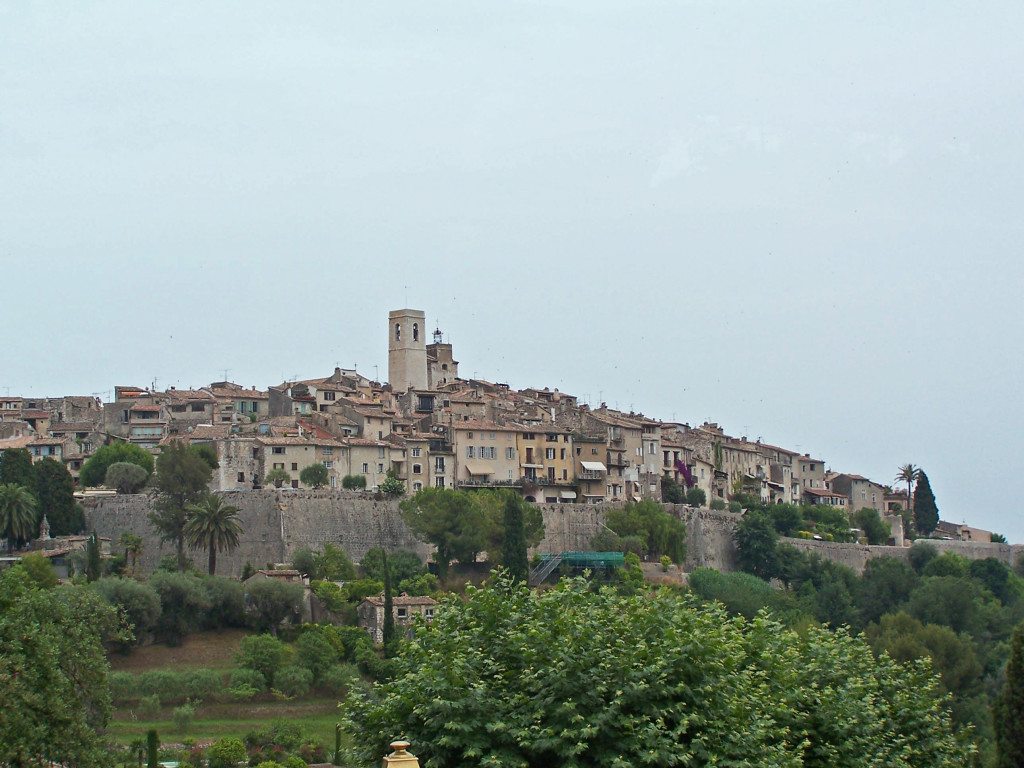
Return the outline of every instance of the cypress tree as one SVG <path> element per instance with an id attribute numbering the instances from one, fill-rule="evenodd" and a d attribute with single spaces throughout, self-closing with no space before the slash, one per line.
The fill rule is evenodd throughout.
<path id="1" fill-rule="evenodd" d="M 918 476 L 914 496 L 914 518 L 917 529 L 920 534 L 927 536 L 937 527 L 939 520 L 939 512 L 934 495 L 931 489 L 929 480 L 923 469 Z"/>
<path id="2" fill-rule="evenodd" d="M 73 479 L 63 464 L 50 458 L 45 458 L 35 466 L 35 482 L 34 491 L 39 503 L 37 513 L 37 529 L 43 515 L 47 516 L 52 536 L 75 534 L 80 532 L 81 519 L 73 495 Z"/>
<path id="3" fill-rule="evenodd" d="M 1010 655 L 1006 670 L 1006 679 L 1002 690 L 993 707 L 993 721 L 996 740 L 997 768 L 1024 768 L 1024 623 L 1016 628 L 1013 636 Z"/>
<path id="4" fill-rule="evenodd" d="M 502 561 L 511 576 L 518 581 L 526 581 L 529 574 L 526 534 L 521 503 L 516 495 L 508 493 L 504 509 L 503 524 L 504 532 L 502 544 Z"/>
<path id="5" fill-rule="evenodd" d="M 158 762 L 159 738 L 156 729 L 150 729 L 147 733 L 147 768 L 158 768 Z"/>
<path id="6" fill-rule="evenodd" d="M 102 574 L 102 569 L 100 555 L 100 550 L 96 533 L 94 532 L 88 540 L 86 550 L 86 576 L 88 581 L 91 582 L 98 580 Z"/>
<path id="7" fill-rule="evenodd" d="M 396 634 L 393 610 L 392 583 L 391 572 L 388 564 L 386 550 L 382 550 L 384 577 L 384 608 L 383 641 L 385 651 L 385 655 L 390 655 L 393 648 Z"/>

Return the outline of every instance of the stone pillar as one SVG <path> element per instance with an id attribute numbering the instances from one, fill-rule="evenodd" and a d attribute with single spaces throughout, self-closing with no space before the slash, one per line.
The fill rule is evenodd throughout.
<path id="1" fill-rule="evenodd" d="M 410 744 L 408 741 L 394 741 L 390 745 L 393 751 L 391 754 L 383 758 L 382 768 L 420 768 L 419 759 L 406 751 Z"/>

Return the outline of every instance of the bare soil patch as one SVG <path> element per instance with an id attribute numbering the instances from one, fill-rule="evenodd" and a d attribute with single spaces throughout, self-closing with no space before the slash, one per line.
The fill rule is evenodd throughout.
<path id="1" fill-rule="evenodd" d="M 110 655 L 111 668 L 116 671 L 137 673 L 160 668 L 198 668 L 225 669 L 233 666 L 233 658 L 243 637 L 250 633 L 240 628 L 196 633 L 186 637 L 180 646 L 174 647 L 158 644 L 136 648 L 127 656 L 116 653 Z"/>

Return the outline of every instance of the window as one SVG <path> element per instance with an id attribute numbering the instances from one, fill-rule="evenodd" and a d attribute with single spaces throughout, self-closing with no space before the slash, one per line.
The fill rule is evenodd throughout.
<path id="1" fill-rule="evenodd" d="M 326 456 L 329 456 L 333 454 L 333 447 L 326 446 L 328 447 L 322 447 L 322 454 Z"/>
<path id="2" fill-rule="evenodd" d="M 362 472 L 363 474 L 367 474 L 369 470 L 368 469 L 368 463 L 363 462 L 362 467 Z"/>
<path id="3" fill-rule="evenodd" d="M 294 489 L 298 489 L 299 485 L 299 481 L 297 480 L 292 480 L 291 483 L 291 487 Z"/>
<path id="4" fill-rule="evenodd" d="M 490 432 L 489 435 L 489 439 L 494 440 L 495 438 L 495 434 L 494 432 Z"/>
<path id="5" fill-rule="evenodd" d="M 472 446 L 467 446 L 466 451 L 466 458 L 470 459 L 475 458 L 475 448 Z"/>
<path id="6" fill-rule="evenodd" d="M 272 449 L 272 453 L 276 455 L 280 455 L 284 454 L 286 449 L 281 446 L 274 446 Z"/>
<path id="7" fill-rule="evenodd" d="M 412 467 L 412 473 L 417 475 L 422 474 L 422 468 L 421 464 L 413 464 Z"/>
<path id="8" fill-rule="evenodd" d="M 191 412 L 205 412 L 205 405 L 201 403 L 193 403 L 191 406 Z"/>
<path id="9" fill-rule="evenodd" d="M 548 460 L 553 460 L 555 457 L 555 448 L 547 448 L 545 452 L 545 458 Z"/>
<path id="10" fill-rule="evenodd" d="M 400 342 L 401 338 L 401 325 L 397 323 L 395 325 L 395 340 Z"/>
<path id="11" fill-rule="evenodd" d="M 258 413 L 259 405 L 258 401 L 252 401 L 251 404 L 251 412 L 255 414 L 256 413 Z"/>
<path id="12" fill-rule="evenodd" d="M 532 433 L 526 432 L 528 433 L 523 433 L 523 439 L 526 440 L 533 440 L 535 437 L 533 433 Z"/>
<path id="13" fill-rule="evenodd" d="M 506 459 L 511 460 L 515 458 L 515 449 L 509 446 L 506 450 Z"/>
<path id="14" fill-rule="evenodd" d="M 423 489 L 421 488 L 423 487 L 421 482 L 416 482 L 413 484 L 413 488 L 414 492 L 417 492 Z"/>
<path id="15" fill-rule="evenodd" d="M 445 488 L 445 478 L 442 476 L 436 476 L 435 479 L 435 487 L 440 488 Z"/>
<path id="16" fill-rule="evenodd" d="M 434 617 L 434 607 L 426 607 L 424 610 L 424 614 L 425 618 L 430 619 Z"/>
<path id="17" fill-rule="evenodd" d="M 413 341 L 419 341 L 419 332 L 418 323 L 413 323 L 412 329 Z"/>
<path id="18" fill-rule="evenodd" d="M 186 404 L 173 404 L 170 410 L 174 413 L 181 413 L 186 411 Z"/>
<path id="19" fill-rule="evenodd" d="M 598 455 L 598 449 L 596 448 L 592 448 L 591 450 L 591 454 L 595 456 Z"/>
<path id="20" fill-rule="evenodd" d="M 380 458 L 384 458 L 385 456 L 385 448 L 383 447 L 379 447 L 378 450 L 378 457 Z"/>
<path id="21" fill-rule="evenodd" d="M 335 401 L 336 397 L 336 393 L 332 391 L 324 391 L 323 394 L 323 399 L 326 401 Z"/>
<path id="22" fill-rule="evenodd" d="M 323 462 L 326 469 L 333 469 L 334 465 L 333 461 L 328 460 L 328 461 Z"/>
<path id="23" fill-rule="evenodd" d="M 435 473 L 445 473 L 445 462 L 443 457 L 435 457 Z"/>
<path id="24" fill-rule="evenodd" d="M 384 466 L 382 463 L 378 463 L 377 466 L 377 472 L 379 473 L 383 473 L 384 471 Z"/>
<path id="25" fill-rule="evenodd" d="M 291 470 L 294 471 L 298 471 L 298 464 L 295 462 L 294 461 L 291 465 Z"/>
<path id="26" fill-rule="evenodd" d="M 238 472 L 237 475 L 237 482 L 241 483 L 245 482 L 245 473 L 243 472 Z"/>
<path id="27" fill-rule="evenodd" d="M 412 457 L 420 457 L 421 455 L 421 448 L 417 447 L 415 447 L 411 449 L 411 453 Z"/>
<path id="28" fill-rule="evenodd" d="M 383 439 L 383 432 L 382 430 L 378 430 L 378 439 Z"/>
<path id="29" fill-rule="evenodd" d="M 649 443 L 649 452 L 650 456 L 655 454 L 656 447 L 654 442 L 650 442 L 652 443 Z"/>
<path id="30" fill-rule="evenodd" d="M 562 468 L 562 480 L 567 480 L 567 469 Z"/>
<path id="31" fill-rule="evenodd" d="M 567 449 L 564 448 L 560 449 L 560 459 L 564 461 L 566 458 L 566 450 Z"/>
<path id="32" fill-rule="evenodd" d="M 553 467 L 548 467 L 547 469 L 547 473 L 548 479 L 554 481 L 555 479 L 555 468 Z"/>
<path id="33" fill-rule="evenodd" d="M 397 618 L 402 619 L 408 617 L 408 609 L 404 607 L 397 607 L 396 610 Z"/>
<path id="34" fill-rule="evenodd" d="M 273 469 L 284 469 L 284 463 L 273 463 Z"/>
<path id="35" fill-rule="evenodd" d="M 493 460 L 494 459 L 496 459 L 496 447 L 491 446 L 489 450 L 489 458 Z"/>
<path id="36" fill-rule="evenodd" d="M 468 432 L 467 435 L 468 439 L 472 439 L 474 437 L 474 433 L 472 432 Z"/>

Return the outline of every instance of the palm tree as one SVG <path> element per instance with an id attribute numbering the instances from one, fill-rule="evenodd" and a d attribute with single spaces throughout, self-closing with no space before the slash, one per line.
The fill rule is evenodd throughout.
<path id="1" fill-rule="evenodd" d="M 216 551 L 229 551 L 238 547 L 240 534 L 244 531 L 236 518 L 240 510 L 235 506 L 224 504 L 221 498 L 212 494 L 207 494 L 200 502 L 186 506 L 187 518 L 183 532 L 190 546 L 194 548 L 207 548 L 209 553 L 208 571 L 211 576 L 216 572 Z"/>
<path id="2" fill-rule="evenodd" d="M 917 480 L 922 470 L 911 463 L 899 467 L 899 470 L 894 482 L 905 482 L 907 485 L 907 506 L 906 508 L 908 516 L 912 514 L 912 506 L 911 501 L 913 485 Z"/>
<path id="3" fill-rule="evenodd" d="M 119 543 L 124 547 L 126 562 L 130 557 L 131 567 L 131 576 L 135 576 L 138 557 L 140 556 L 144 548 L 144 543 L 142 538 L 135 534 L 128 532 L 123 532 L 119 539 Z"/>
<path id="4" fill-rule="evenodd" d="M 28 540 L 32 538 L 36 511 L 36 500 L 24 486 L 12 483 L 0 485 L 0 533 L 8 539 L 8 551 L 12 551 L 15 539 Z"/>

